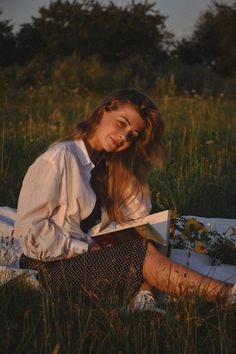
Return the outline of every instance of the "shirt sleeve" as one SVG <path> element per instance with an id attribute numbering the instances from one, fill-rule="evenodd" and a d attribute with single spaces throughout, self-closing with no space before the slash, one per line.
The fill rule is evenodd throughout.
<path id="1" fill-rule="evenodd" d="M 24 254 L 35 259 L 46 261 L 69 257 L 88 251 L 88 242 L 79 240 L 72 237 L 67 233 L 63 231 L 63 228 L 56 224 L 53 219 L 53 213 L 60 205 L 61 181 L 60 172 L 53 163 L 40 157 L 29 169 L 24 179 L 18 202 L 15 230 L 15 235 L 19 240 Z M 87 237 L 82 233 L 81 238 Z"/>

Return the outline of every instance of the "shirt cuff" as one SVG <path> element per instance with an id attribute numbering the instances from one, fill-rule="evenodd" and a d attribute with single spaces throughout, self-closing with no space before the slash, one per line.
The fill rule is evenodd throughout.
<path id="1" fill-rule="evenodd" d="M 82 241 L 72 239 L 74 240 L 71 240 L 70 248 L 68 253 L 68 257 L 70 257 L 78 255 L 88 251 L 89 245 L 89 243 Z"/>

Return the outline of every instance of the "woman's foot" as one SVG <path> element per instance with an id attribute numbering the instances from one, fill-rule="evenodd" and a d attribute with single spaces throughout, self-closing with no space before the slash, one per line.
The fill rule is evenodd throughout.
<path id="1" fill-rule="evenodd" d="M 151 291 L 147 290 L 141 290 L 135 295 L 131 301 L 129 307 L 128 305 L 128 310 L 132 312 L 135 311 L 148 311 L 157 312 L 165 315 L 166 311 L 162 309 L 157 306 L 157 303 Z"/>

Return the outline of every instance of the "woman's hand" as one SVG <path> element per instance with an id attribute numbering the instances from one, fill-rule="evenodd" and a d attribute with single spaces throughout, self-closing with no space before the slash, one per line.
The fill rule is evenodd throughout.
<path id="1" fill-rule="evenodd" d="M 95 243 L 90 246 L 89 247 L 88 252 L 91 252 L 96 251 L 102 249 L 102 248 L 99 244 Z"/>

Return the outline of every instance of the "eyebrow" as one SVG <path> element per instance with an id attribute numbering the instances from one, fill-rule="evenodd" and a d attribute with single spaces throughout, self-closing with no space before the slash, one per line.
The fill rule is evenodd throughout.
<path id="1" fill-rule="evenodd" d="M 120 117 L 126 120 L 129 125 L 131 125 L 130 121 L 128 119 L 126 116 L 120 115 Z M 139 130 L 135 129 L 134 131 L 138 133 L 139 135 L 141 132 Z"/>

